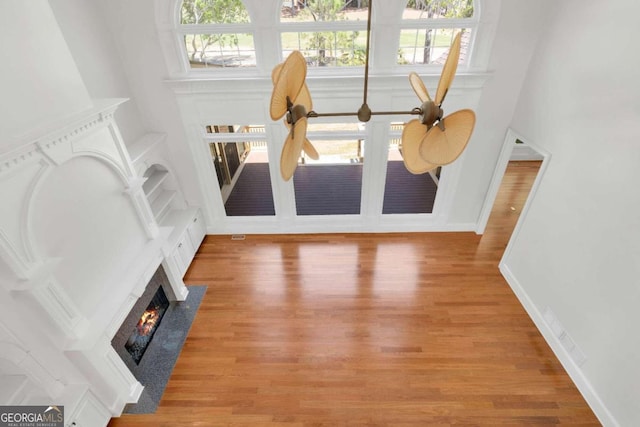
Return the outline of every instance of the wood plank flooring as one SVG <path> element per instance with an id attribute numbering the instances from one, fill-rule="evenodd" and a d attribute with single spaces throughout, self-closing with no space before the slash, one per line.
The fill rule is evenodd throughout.
<path id="1" fill-rule="evenodd" d="M 156 414 L 126 415 L 111 421 L 110 427 L 133 426 L 430 426 L 468 425 L 499 426 L 600 425 L 496 268 L 540 163 L 522 162 L 510 164 L 485 234 L 453 233 L 247 236 L 245 241 L 231 241 L 229 236 L 207 236 L 185 280 L 191 284 L 207 284 L 208 290 Z"/>

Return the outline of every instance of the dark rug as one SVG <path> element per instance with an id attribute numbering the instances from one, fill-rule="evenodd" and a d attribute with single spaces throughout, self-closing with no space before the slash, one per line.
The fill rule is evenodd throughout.
<path id="1" fill-rule="evenodd" d="M 387 171 L 383 207 L 383 214 L 407 214 L 432 213 L 437 190 L 437 186 L 430 174 L 426 173 L 418 175 L 414 175 L 407 170 L 402 161 L 389 161 L 387 167 Z"/>
<path id="2" fill-rule="evenodd" d="M 293 178 L 296 203 L 297 215 L 325 215 L 360 214 L 362 183 L 362 164 L 345 164 L 341 165 L 298 165 Z M 388 161 L 384 195 L 383 214 L 407 214 L 432 213 L 437 187 L 430 174 L 414 175 L 407 171 L 402 161 Z M 275 215 L 268 163 L 246 163 L 242 172 L 225 205 L 227 216 Z"/>
<path id="3" fill-rule="evenodd" d="M 225 204 L 225 209 L 227 216 L 250 216 L 275 215 L 275 211 L 268 163 L 246 163 L 243 168 L 238 179 Z"/>
<path id="4" fill-rule="evenodd" d="M 207 286 L 188 286 L 189 291 L 186 301 L 172 302 L 167 310 L 150 343 L 147 352 L 154 355 L 152 363 L 144 364 L 145 358 L 141 361 L 136 376 L 144 388 L 139 400 L 136 404 L 127 404 L 123 412 L 131 414 L 148 414 L 156 411 L 168 381 L 205 293 Z"/>
<path id="5" fill-rule="evenodd" d="M 298 165 L 293 177 L 297 212 L 298 215 L 323 215 L 360 214 L 362 179 L 362 164 L 343 164 L 341 165 Z"/>

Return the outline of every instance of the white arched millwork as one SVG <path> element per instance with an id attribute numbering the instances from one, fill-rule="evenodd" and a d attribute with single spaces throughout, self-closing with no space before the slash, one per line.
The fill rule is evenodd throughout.
<path id="1" fill-rule="evenodd" d="M 5 372 L 25 388 L 43 389 L 44 397 L 65 396 L 63 400 L 79 395 L 98 400 L 114 414 L 119 414 L 126 403 L 137 401 L 143 388 L 110 346 L 111 337 L 119 319 L 140 295 L 149 279 L 148 271 L 154 271 L 163 261 L 166 235 L 159 238 L 160 230 L 144 191 L 145 178 L 138 173 L 113 118 L 114 112 L 124 99 L 94 101 L 94 107 L 57 124 L 55 130 L 43 130 L 26 137 L 21 147 L 0 156 L 0 189 L 3 195 L 3 208 L 0 213 L 0 293 L 11 308 L 11 329 L 24 336 L 31 349 L 53 351 L 57 365 L 46 368 L 17 344 L 0 344 L 0 359 L 5 359 Z M 183 300 L 186 294 L 183 282 L 175 278 L 175 294 Z M 65 380 L 64 384 L 47 373 L 59 370 Z M 19 400 L 27 397 L 13 396 Z"/>
<path id="2" fill-rule="evenodd" d="M 141 190 L 142 180 L 136 176 L 123 143 L 121 139 L 114 139 L 114 135 L 119 136 L 113 117 L 114 110 L 125 100 L 109 100 L 97 103 L 96 107 L 81 115 L 83 118 L 81 126 L 77 124 L 80 119 L 76 117 L 65 126 L 53 132 L 35 136 L 29 143 L 25 144 L 19 149 L 3 155 L 0 161 L 0 188 L 4 197 L 3 204 L 6 208 L 0 216 L 0 256 L 20 280 L 29 280 L 37 274 L 45 262 L 38 253 L 30 225 L 31 204 L 42 183 L 46 181 L 48 175 L 59 165 L 73 158 L 84 156 L 90 156 L 99 160 L 108 166 L 121 181 L 124 189 L 129 191 L 149 237 L 157 236 L 157 228 Z M 116 141 L 105 145 L 105 140 Z"/>

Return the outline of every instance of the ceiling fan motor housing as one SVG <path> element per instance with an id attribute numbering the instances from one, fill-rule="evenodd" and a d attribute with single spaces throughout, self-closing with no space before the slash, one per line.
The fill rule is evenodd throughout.
<path id="1" fill-rule="evenodd" d="M 307 112 L 304 106 L 299 104 L 292 106 L 289 110 L 287 116 L 287 122 L 292 125 L 296 123 L 301 117 L 307 117 Z"/>
<path id="2" fill-rule="evenodd" d="M 442 119 L 443 114 L 443 110 L 438 106 L 431 100 L 427 100 L 422 104 L 421 109 L 422 113 L 420 117 L 422 123 L 428 127 L 432 127 L 435 122 Z"/>

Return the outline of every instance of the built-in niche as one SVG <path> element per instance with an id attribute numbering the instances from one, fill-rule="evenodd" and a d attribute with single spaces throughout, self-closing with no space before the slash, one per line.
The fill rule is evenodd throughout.
<path id="1" fill-rule="evenodd" d="M 143 189 L 149 203 L 154 216 L 156 220 L 159 224 L 163 222 L 170 210 L 176 208 L 175 204 L 180 200 L 177 191 L 172 183 L 172 178 L 168 170 L 163 166 L 159 164 L 154 164 L 145 171 L 144 176 L 147 179 L 143 185 Z"/>

